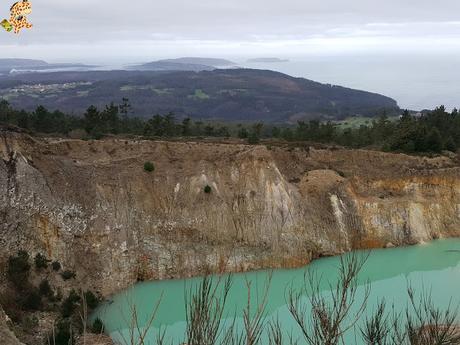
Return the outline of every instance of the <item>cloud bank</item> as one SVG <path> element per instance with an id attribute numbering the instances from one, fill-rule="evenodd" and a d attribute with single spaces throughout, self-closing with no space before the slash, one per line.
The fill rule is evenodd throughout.
<path id="1" fill-rule="evenodd" d="M 51 0 L 32 0 L 34 10 L 29 19 L 34 24 L 34 28 L 17 36 L 0 31 L 0 57 L 38 57 L 53 61 L 77 60 L 87 62 L 95 60 L 118 61 L 138 61 L 182 55 L 233 56 L 255 56 L 260 55 L 295 56 L 355 54 L 365 53 L 460 52 L 460 2 L 456 0 L 388 0 L 384 1 L 354 0 L 345 1 L 341 0 L 264 0 L 170 0 L 166 1 L 86 0 L 63 1 Z M 0 9 L 0 17 L 7 17 L 10 3 L 6 3 Z"/>

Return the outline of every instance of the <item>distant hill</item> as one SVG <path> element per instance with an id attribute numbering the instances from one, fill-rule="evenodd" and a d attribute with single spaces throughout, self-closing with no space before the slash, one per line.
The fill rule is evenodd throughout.
<path id="1" fill-rule="evenodd" d="M 93 67 L 88 65 L 72 63 L 59 63 L 51 64 L 46 62 L 42 60 L 26 59 L 14 59 L 8 58 L 6 59 L 0 59 L 0 73 L 11 73 L 9 72 L 17 73 L 35 71 L 53 70 L 66 69 L 89 69 Z"/>
<path id="2" fill-rule="evenodd" d="M 171 61 L 165 60 L 159 60 L 161 61 L 156 61 L 139 65 L 130 66 L 126 69 L 130 70 L 151 71 L 194 71 L 194 72 L 215 70 L 215 67 L 206 65 L 187 63 L 179 63 Z"/>
<path id="3" fill-rule="evenodd" d="M 288 59 L 284 59 L 268 57 L 261 57 L 263 58 L 258 58 L 248 59 L 247 62 L 250 63 L 276 63 L 285 62 L 289 62 L 289 60 Z"/>
<path id="4" fill-rule="evenodd" d="M 10 70 L 14 68 L 34 67 L 41 66 L 43 67 L 48 65 L 49 64 L 45 61 L 41 60 L 25 59 L 3 58 L 4 59 L 0 59 L 0 70 Z"/>
<path id="5" fill-rule="evenodd" d="M 225 67 L 236 66 L 236 64 L 228 60 L 212 58 L 184 57 L 185 58 L 170 59 L 160 60 L 138 65 L 130 66 L 127 68 L 130 70 L 157 71 L 192 71 L 196 72 L 203 71 L 208 71 L 213 70 L 220 67 L 221 68 Z"/>
<path id="6" fill-rule="evenodd" d="M 332 85 L 324 84 L 301 78 L 296 78 L 274 71 L 247 69 L 226 69 L 198 72 L 183 71 L 173 72 L 131 71 L 106 71 L 39 73 L 12 75 L 0 77 L 0 98 L 5 98 L 16 107 L 31 110 L 40 104 L 52 110 L 56 109 L 81 115 L 90 104 L 100 107 L 111 102 L 119 103 L 124 96 L 130 99 L 135 115 L 145 117 L 158 113 L 174 112 L 178 117 L 189 116 L 194 118 L 239 121 L 295 122 L 304 119 L 325 119 L 338 120 L 353 116 L 376 116 L 385 109 L 389 115 L 399 112 L 398 104 L 393 99 L 377 94 Z"/>

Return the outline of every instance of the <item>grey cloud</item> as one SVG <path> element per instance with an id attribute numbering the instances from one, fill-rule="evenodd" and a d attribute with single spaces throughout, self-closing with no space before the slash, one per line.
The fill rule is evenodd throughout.
<path id="1" fill-rule="evenodd" d="M 406 39 L 423 44 L 431 39 L 457 46 L 454 40 L 460 38 L 460 25 L 458 21 L 460 2 L 456 0 L 433 1 L 429 0 L 389 0 L 383 1 L 361 0 L 282 0 L 198 0 L 194 1 L 178 0 L 159 1 L 143 0 L 132 1 L 122 0 L 76 0 L 72 1 L 42 0 L 33 0 L 33 13 L 29 16 L 35 27 L 17 37 L 1 32 L 0 41 L 4 48 L 0 57 L 37 51 L 46 47 L 53 49 L 53 53 L 65 55 L 74 49 L 59 52 L 59 47 L 80 47 L 85 47 L 87 55 L 97 55 L 100 50 L 106 54 L 135 55 L 128 49 L 139 49 L 139 57 L 163 50 L 163 54 L 179 52 L 181 48 L 193 50 L 194 45 L 211 54 L 213 49 L 218 52 L 226 47 L 263 51 L 284 42 L 288 48 L 295 47 L 295 41 L 301 46 L 321 45 L 320 41 L 329 39 L 341 46 L 368 44 L 370 38 L 381 41 L 384 46 L 395 45 L 395 49 Z M 7 17 L 9 4 L 0 9 L 0 16 Z"/>

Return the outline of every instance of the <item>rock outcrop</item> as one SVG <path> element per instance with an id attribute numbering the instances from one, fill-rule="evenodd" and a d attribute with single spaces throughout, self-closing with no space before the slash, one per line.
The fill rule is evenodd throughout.
<path id="1" fill-rule="evenodd" d="M 435 238 L 460 235 L 460 166 L 458 157 L 419 157 L 362 150 L 279 146 L 252 146 L 230 143 L 140 141 L 115 139 L 88 141 L 33 138 L 23 133 L 4 131 L 0 134 L 0 253 L 5 256 L 24 248 L 32 254 L 40 252 L 61 262 L 65 269 L 75 270 L 80 281 L 107 296 L 139 280 L 187 277 L 208 272 L 248 270 L 271 267 L 293 267 L 305 264 L 315 257 L 337 254 L 356 248 L 373 248 L 417 243 Z M 154 162 L 155 170 L 151 174 L 142 169 L 146 161 Z M 203 192 L 206 185 L 211 186 L 211 194 Z"/>

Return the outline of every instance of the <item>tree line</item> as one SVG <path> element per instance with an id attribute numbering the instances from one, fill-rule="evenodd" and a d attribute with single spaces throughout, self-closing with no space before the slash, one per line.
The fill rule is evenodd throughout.
<path id="1" fill-rule="evenodd" d="M 336 123 L 316 120 L 306 121 L 298 121 L 296 125 L 278 125 L 257 123 L 242 124 L 207 122 L 186 118 L 177 120 L 172 112 L 165 115 L 157 114 L 148 119 L 142 119 L 131 115 L 131 106 L 128 99 L 123 99 L 120 104 L 110 104 L 101 109 L 91 105 L 82 116 L 66 114 L 58 110 L 50 111 L 41 105 L 31 112 L 12 108 L 6 100 L 0 101 L 0 122 L 6 123 L 37 132 L 75 137 L 99 139 L 106 135 L 117 135 L 121 134 L 138 136 L 171 138 L 176 137 L 234 137 L 247 140 L 251 144 L 257 144 L 262 139 L 281 139 L 287 141 L 306 141 L 340 145 L 353 148 L 372 147 L 388 151 L 398 151 L 410 153 L 423 152 L 439 152 L 443 150 L 456 151 L 460 146 L 460 114 L 456 108 L 450 113 L 442 106 L 415 116 L 406 109 L 398 119 L 390 119 L 384 113 L 373 119 L 370 123 L 356 127 L 343 128 Z"/>

